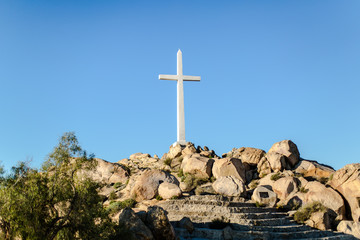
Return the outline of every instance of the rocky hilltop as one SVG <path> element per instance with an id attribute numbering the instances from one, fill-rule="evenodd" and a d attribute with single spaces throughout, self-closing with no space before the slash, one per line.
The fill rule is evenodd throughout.
<path id="1" fill-rule="evenodd" d="M 112 211 L 112 217 L 125 226 L 134 239 L 188 239 L 192 238 L 213 239 L 349 239 L 360 238 L 360 163 L 350 164 L 336 171 L 332 167 L 313 161 L 302 159 L 295 143 L 290 140 L 275 143 L 266 153 L 264 150 L 248 147 L 235 148 L 219 156 L 212 150 L 189 143 L 185 147 L 175 143 L 161 158 L 144 153 L 136 153 L 125 159 L 112 163 L 97 158 L 97 166 L 95 171 L 87 172 L 92 178 L 105 184 L 100 193 L 104 198 L 104 204 Z"/>

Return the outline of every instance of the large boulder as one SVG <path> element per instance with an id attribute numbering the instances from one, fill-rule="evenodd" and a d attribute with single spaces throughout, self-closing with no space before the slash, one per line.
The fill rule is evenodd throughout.
<path id="1" fill-rule="evenodd" d="M 276 181 L 282 178 L 287 177 L 292 177 L 295 175 L 290 171 L 285 171 L 281 172 L 273 173 L 268 174 L 259 180 L 259 185 L 266 186 L 268 186 L 272 188 Z"/>
<path id="2" fill-rule="evenodd" d="M 197 151 L 197 150 L 194 145 L 193 143 L 189 142 L 187 142 L 185 146 L 182 150 L 182 154 L 183 156 L 196 153 Z"/>
<path id="3" fill-rule="evenodd" d="M 202 155 L 195 153 L 197 154 L 186 155 L 183 160 L 181 166 L 183 173 L 189 173 L 194 175 L 200 178 L 207 178 L 211 177 L 212 172 L 212 168 L 214 161 L 213 159 L 210 159 L 206 157 L 200 156 Z"/>
<path id="4" fill-rule="evenodd" d="M 231 149 L 233 150 L 228 153 L 224 155 L 227 157 L 229 157 L 241 159 L 241 160 L 243 163 L 247 163 L 252 166 L 256 166 L 265 155 L 265 151 L 259 149 L 248 147 L 243 147 L 236 149 L 237 148 Z"/>
<path id="5" fill-rule="evenodd" d="M 299 191 L 295 192 L 295 191 L 290 194 L 290 195 L 286 197 L 286 199 L 280 201 L 278 204 L 283 206 L 284 208 L 289 209 L 295 210 L 301 207 L 305 204 L 305 193 Z"/>
<path id="6" fill-rule="evenodd" d="M 300 158 L 300 154 L 297 147 L 295 143 L 294 143 L 290 140 L 285 140 L 278 142 L 273 145 L 268 152 L 269 153 L 271 153 L 275 152 L 280 154 L 286 157 L 286 161 L 290 164 L 291 167 L 293 167 L 298 163 Z"/>
<path id="7" fill-rule="evenodd" d="M 213 189 L 219 194 L 226 196 L 238 196 L 243 195 L 246 191 L 246 189 L 244 183 L 240 180 L 234 177 L 230 176 L 225 176 L 227 177 L 221 177 L 216 180 L 212 185 Z"/>
<path id="8" fill-rule="evenodd" d="M 294 168 L 295 173 L 301 174 L 305 177 L 312 177 L 318 179 L 325 178 L 329 178 L 335 171 L 334 169 L 328 166 L 320 164 L 315 161 L 305 160 L 301 160 L 297 165 L 295 169 Z"/>
<path id="9" fill-rule="evenodd" d="M 355 236 L 355 237 L 360 239 L 360 223 L 358 222 L 348 221 L 344 220 L 340 222 L 337 227 L 337 231 L 341 232 Z"/>
<path id="10" fill-rule="evenodd" d="M 266 157 L 265 157 L 261 159 L 257 166 L 257 169 L 258 175 L 261 179 L 262 178 L 267 175 L 271 173 L 272 169 L 271 171 L 271 166 L 269 162 Z"/>
<path id="11" fill-rule="evenodd" d="M 274 207 L 276 204 L 277 198 L 276 193 L 273 192 L 273 191 L 266 187 L 262 186 L 258 186 L 254 191 L 251 198 L 252 198 L 252 200 L 262 205 L 265 205 L 269 207 Z"/>
<path id="12" fill-rule="evenodd" d="M 305 203 L 318 202 L 322 203 L 324 206 L 328 208 L 333 210 L 338 216 L 338 220 L 341 220 L 345 218 L 345 205 L 343 200 L 341 196 L 335 191 L 331 188 L 324 185 L 319 182 L 315 181 L 312 181 L 307 183 L 304 187 L 305 188 L 307 192 L 305 196 Z"/>
<path id="13" fill-rule="evenodd" d="M 355 222 L 360 222 L 360 163 L 355 164 L 349 164 L 342 168 L 336 171 L 333 175 L 331 180 L 328 184 L 340 193 L 341 193 L 348 203 L 350 207 L 352 217 Z"/>
<path id="14" fill-rule="evenodd" d="M 180 221 L 179 223 L 179 227 L 182 228 L 186 229 L 191 235 L 192 233 L 195 229 L 195 228 L 191 220 L 187 217 L 183 217 Z"/>
<path id="15" fill-rule="evenodd" d="M 176 143 L 172 145 L 171 145 L 168 154 L 167 152 L 167 157 L 171 159 L 173 159 L 177 157 L 181 156 L 183 147 L 180 144 Z"/>
<path id="16" fill-rule="evenodd" d="M 136 160 L 143 161 L 149 158 L 151 158 L 151 155 L 146 153 L 144 153 L 138 152 L 140 153 L 135 153 L 131 155 L 130 155 L 129 159 L 132 160 Z"/>
<path id="17" fill-rule="evenodd" d="M 131 194 L 138 202 L 144 200 L 148 200 L 154 198 L 158 193 L 158 188 L 161 183 L 165 182 L 172 183 L 178 185 L 179 185 L 179 183 L 175 176 L 172 175 L 164 171 L 163 171 L 155 169 L 151 170 L 146 170 L 140 175 L 136 181 L 134 186 L 131 191 Z"/>
<path id="18" fill-rule="evenodd" d="M 126 183 L 129 177 L 129 172 L 126 167 L 121 164 L 117 163 L 111 163 L 102 159 L 96 158 L 95 157 L 96 164 L 96 168 L 92 171 L 86 170 L 82 170 L 80 174 L 83 175 L 83 174 L 91 178 L 96 181 L 102 182 L 108 184 L 113 184 L 119 182 L 124 183 L 122 184 Z"/>
<path id="19" fill-rule="evenodd" d="M 146 219 L 145 223 L 149 228 L 152 232 L 155 239 L 158 240 L 174 240 L 176 239 L 175 232 L 172 226 L 167 217 L 165 210 L 158 206 L 153 206 L 148 208 Z"/>
<path id="20" fill-rule="evenodd" d="M 222 159 L 218 159 L 214 162 L 213 166 L 212 171 L 213 176 L 217 179 L 221 177 L 232 176 L 239 179 L 244 182 L 246 182 L 246 172 L 244 164 L 242 163 L 240 159 L 232 158 L 224 158 Z"/>
<path id="21" fill-rule="evenodd" d="M 266 158 L 270 165 L 270 168 L 275 172 L 279 172 L 285 169 L 289 169 L 289 168 L 286 161 L 286 157 L 283 155 L 277 152 L 270 152 L 266 154 Z"/>
<path id="22" fill-rule="evenodd" d="M 208 150 L 210 149 L 206 146 L 205 145 L 203 150 L 199 145 L 197 148 L 197 152 L 202 156 L 211 158 L 218 157 L 214 151 L 215 150 Z"/>
<path id="23" fill-rule="evenodd" d="M 169 152 L 164 154 L 162 158 L 163 160 L 168 159 L 172 159 L 191 154 L 198 152 L 193 143 L 189 142 L 187 142 L 186 145 L 180 145 L 179 143 L 175 143 L 169 147 Z"/>
<path id="24" fill-rule="evenodd" d="M 333 222 L 334 220 L 332 212 L 327 208 L 326 208 L 322 211 L 320 211 L 312 213 L 309 219 L 305 222 L 308 226 L 322 230 L 328 230 L 332 229 Z"/>
<path id="25" fill-rule="evenodd" d="M 153 158 L 151 155 L 146 153 L 136 153 L 131 155 L 130 155 L 129 159 L 123 159 L 119 161 L 118 162 L 118 163 L 125 166 L 129 169 L 131 169 L 131 171 L 132 175 L 140 173 L 145 169 L 153 169 L 153 168 L 165 170 L 170 170 L 170 167 L 164 164 L 164 162 L 159 159 L 155 154 Z"/>
<path id="26" fill-rule="evenodd" d="M 182 193 L 181 190 L 178 185 L 174 184 L 175 183 L 164 182 L 160 184 L 158 190 L 159 195 L 164 199 L 170 199 L 172 198 L 181 196 Z"/>
<path id="27" fill-rule="evenodd" d="M 131 208 L 125 208 L 120 212 L 119 219 L 119 226 L 120 226 L 126 229 L 125 233 L 129 235 L 125 236 L 121 236 L 125 239 L 132 239 L 147 240 L 151 240 L 155 239 L 151 231 L 135 213 Z"/>
<path id="28" fill-rule="evenodd" d="M 272 184 L 272 188 L 273 190 L 277 195 L 277 197 L 281 200 L 285 200 L 291 193 L 299 191 L 298 190 L 298 184 L 295 178 L 290 176 L 286 177 L 284 177 L 279 179 Z"/>

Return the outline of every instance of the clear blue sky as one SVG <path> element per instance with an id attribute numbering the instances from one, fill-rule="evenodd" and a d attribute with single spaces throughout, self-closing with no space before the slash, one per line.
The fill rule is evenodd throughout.
<path id="1" fill-rule="evenodd" d="M 83 148 L 101 158 L 115 162 L 136 152 L 162 155 L 176 139 L 176 82 L 158 80 L 158 74 L 176 74 L 176 53 L 179 48 L 183 51 L 184 75 L 201 75 L 201 83 L 185 82 L 185 111 L 187 140 L 201 146 L 206 145 L 221 155 L 235 147 L 247 146 L 268 150 L 275 142 L 290 138 L 297 144 L 302 157 L 319 161 L 338 169 L 346 164 L 360 161 L 360 110 L 360 0 L 339 1 L 326 0 L 278 1 L 135 1 L 5 0 L 0 2 L 0 161 L 8 169 L 19 161 L 32 159 L 32 167 L 39 167 L 64 132 L 74 130 Z"/>

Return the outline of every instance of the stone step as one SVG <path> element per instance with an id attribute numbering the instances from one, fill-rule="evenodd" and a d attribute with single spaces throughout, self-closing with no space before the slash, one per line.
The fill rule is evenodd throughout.
<path id="1" fill-rule="evenodd" d="M 293 220 L 287 217 L 281 218 L 277 218 L 255 219 L 245 219 L 241 217 L 243 216 L 237 216 L 234 214 L 232 214 L 232 217 L 223 219 L 226 221 L 229 219 L 231 224 L 232 223 L 243 225 L 267 226 L 286 225 L 293 225 L 297 223 L 293 221 Z M 188 217 L 194 223 L 209 223 L 213 221 L 214 220 L 220 219 L 224 215 L 218 214 L 206 213 L 206 215 L 202 215 L 198 214 L 199 215 L 187 214 L 173 214 L 169 213 L 167 218 L 171 221 L 179 221 L 184 217 Z"/>
<path id="2" fill-rule="evenodd" d="M 244 202 L 230 201 L 214 200 L 208 201 L 202 200 L 182 199 L 180 200 L 167 200 L 163 201 L 158 204 L 159 206 L 174 205 L 179 205 L 177 206 L 186 205 L 197 205 L 212 206 L 231 207 L 256 207 L 256 204 L 255 204 L 251 202 Z"/>
<path id="3" fill-rule="evenodd" d="M 354 237 L 354 236 L 347 234 L 341 233 L 337 233 L 337 235 L 324 237 L 314 238 L 302 238 L 297 240 L 307 240 L 311 239 L 322 240 L 357 240 L 359 239 Z"/>
<path id="4" fill-rule="evenodd" d="M 326 240 L 341 239 L 350 240 L 357 239 L 350 235 L 329 231 L 323 231 L 315 229 L 305 225 L 298 224 L 284 213 L 278 211 L 274 208 L 268 208 L 258 207 L 252 202 L 239 197 L 227 197 L 216 195 L 203 195 L 197 196 L 192 196 L 176 200 L 166 200 L 159 203 L 158 205 L 164 208 L 168 213 L 168 217 L 175 230 L 177 235 L 182 239 L 202 240 L 209 239 L 230 239 L 237 240 L 246 239 L 250 240 L 287 239 L 308 240 L 313 239 Z M 191 235 L 186 229 L 179 228 L 179 221 L 184 217 L 189 217 L 193 223 L 195 230 Z M 225 222 L 229 220 L 231 221 L 225 229 L 211 229 L 212 223 L 214 219 L 223 219 Z"/>
<path id="5" fill-rule="evenodd" d="M 159 203 L 161 204 L 157 204 L 168 211 L 174 210 L 181 211 L 186 211 L 209 212 L 214 212 L 235 213 L 267 213 L 278 212 L 276 209 L 272 208 L 257 207 L 251 206 L 229 206 L 209 205 L 196 204 L 184 203 Z"/>
<path id="6" fill-rule="evenodd" d="M 353 236 L 329 231 L 312 230 L 308 231 L 298 232 L 278 233 L 274 232 L 250 231 L 241 231 L 217 229 L 199 228 L 195 228 L 191 234 L 185 229 L 178 228 L 174 228 L 177 235 L 182 239 L 216 239 L 220 240 L 225 239 L 241 240 L 242 239 L 252 240 L 285 239 L 301 239 L 305 240 L 316 239 L 355 239 Z"/>
<path id="7" fill-rule="evenodd" d="M 234 224 L 230 223 L 231 228 L 235 230 L 244 231 L 254 231 L 275 232 L 289 232 L 304 231 L 308 231 L 312 229 L 312 228 L 306 225 L 293 225 L 273 226 L 260 226 L 246 225 Z M 199 228 L 210 228 L 210 223 L 193 223 L 194 227 Z M 176 221 L 175 222 L 171 222 L 171 224 L 175 227 L 179 227 L 179 223 L 180 222 Z"/>
<path id="8" fill-rule="evenodd" d="M 209 211 L 205 212 L 201 211 L 193 211 L 192 209 L 188 211 L 181 211 L 164 209 L 168 212 L 168 216 L 180 216 L 178 215 L 187 216 L 204 216 L 209 217 L 212 219 L 224 217 L 226 219 L 265 219 L 282 218 L 286 218 L 290 219 L 287 214 L 278 212 L 273 212 L 267 213 L 269 212 L 261 213 L 231 213 L 224 211 L 225 212 L 217 211 Z"/>
<path id="9" fill-rule="evenodd" d="M 243 202 L 247 202 L 249 201 L 244 198 L 240 197 L 230 197 L 219 195 L 192 195 L 190 196 L 182 199 L 196 200 L 207 201 L 218 201 Z"/>

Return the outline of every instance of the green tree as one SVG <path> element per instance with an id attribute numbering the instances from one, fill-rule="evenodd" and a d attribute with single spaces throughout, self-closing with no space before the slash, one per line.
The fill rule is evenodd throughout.
<path id="1" fill-rule="evenodd" d="M 96 165 L 92 155 L 88 156 L 81 148 L 74 133 L 70 132 L 63 135 L 58 144 L 43 165 L 41 171 L 34 170 L 22 163 L 12 169 L 12 174 L 2 179 L 0 185 L 0 226 L 4 239 L 12 239 L 16 236 L 22 239 L 36 240 L 89 239 L 109 239 L 116 229 L 102 204 L 102 200 L 97 191 L 101 185 L 86 176 L 85 172 L 93 170 Z"/>

